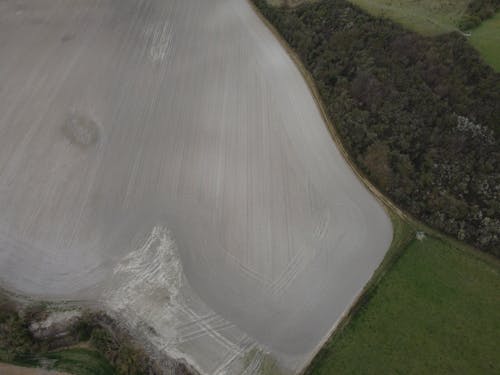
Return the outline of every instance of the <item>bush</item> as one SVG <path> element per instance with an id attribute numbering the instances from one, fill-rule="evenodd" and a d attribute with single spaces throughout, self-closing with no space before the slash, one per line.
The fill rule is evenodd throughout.
<path id="1" fill-rule="evenodd" d="M 483 21 L 487 19 L 492 17 L 496 12 L 500 10 L 500 0 L 471 0 L 467 8 L 467 12 L 462 19 L 459 24 L 460 29 L 464 30 L 468 30 L 476 27 Z"/>
<path id="2" fill-rule="evenodd" d="M 462 30 L 467 30 L 472 29 L 478 26 L 482 21 L 480 17 L 471 15 L 467 15 L 463 17 L 459 23 L 459 28 Z"/>
<path id="3" fill-rule="evenodd" d="M 17 312 L 3 311 L 1 315 L 0 326 L 0 349 L 4 350 L 7 356 L 7 360 L 13 361 L 18 357 L 28 353 L 32 353 L 36 348 L 35 342 L 32 337 L 28 328 L 28 322 L 23 319 Z"/>

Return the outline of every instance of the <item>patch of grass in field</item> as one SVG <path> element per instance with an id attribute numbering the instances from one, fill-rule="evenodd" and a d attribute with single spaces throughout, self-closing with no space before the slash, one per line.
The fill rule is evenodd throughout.
<path id="1" fill-rule="evenodd" d="M 69 349 L 46 354 L 46 358 L 56 361 L 54 368 L 60 371 L 65 371 L 77 375 L 111 375 L 116 373 L 108 362 L 102 355 L 95 351 L 82 348 L 76 348 L 74 349 Z"/>
<path id="2" fill-rule="evenodd" d="M 0 361 L 26 367 L 42 367 L 52 370 L 56 370 L 77 375 L 115 375 L 114 369 L 104 357 L 96 351 L 83 348 L 73 348 L 50 352 L 34 356 L 28 356 L 11 361 L 8 360 L 5 351 L 0 351 Z"/>
<path id="3" fill-rule="evenodd" d="M 400 24 L 425 35 L 433 35 L 453 31 L 457 29 L 457 25 L 464 13 L 470 0 L 349 0 L 353 3 L 357 5 L 369 13 L 376 16 L 389 18 Z"/>
<path id="4" fill-rule="evenodd" d="M 471 44 L 480 52 L 486 62 L 492 66 L 497 72 L 500 72 L 500 11 L 492 18 L 485 21 L 478 27 L 472 30 L 470 40 Z"/>
<path id="5" fill-rule="evenodd" d="M 456 246 L 438 238 L 426 237 L 423 241 L 412 240 L 403 253 L 375 286 L 368 303 L 364 304 L 351 318 L 349 324 L 342 326 L 320 352 L 308 369 L 307 374 L 387 374 L 391 373 L 412 374 L 473 374 L 500 373 L 500 361 L 498 357 L 498 339 L 500 335 L 500 265 L 498 261 Z"/>

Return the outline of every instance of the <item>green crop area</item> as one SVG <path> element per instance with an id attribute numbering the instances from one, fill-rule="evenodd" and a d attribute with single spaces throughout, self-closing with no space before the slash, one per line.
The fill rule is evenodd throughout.
<path id="1" fill-rule="evenodd" d="M 412 374 L 487 374 L 500 373 L 500 361 L 498 355 L 498 340 L 500 336 L 500 265 L 496 259 L 490 259 L 467 249 L 459 248 L 438 238 L 427 237 L 422 240 L 414 239 L 372 291 L 370 298 L 353 316 L 350 322 L 338 331 L 316 357 L 308 370 L 307 374 L 387 374 L 391 373 Z"/>
<path id="2" fill-rule="evenodd" d="M 470 41 L 475 48 L 480 52 L 486 62 L 492 66 L 497 72 L 500 72 L 500 12 L 497 12 L 495 16 L 492 18 L 483 22 L 480 26 L 473 30 L 470 37 Z"/>
<path id="3" fill-rule="evenodd" d="M 434 0 L 349 0 L 371 14 L 378 17 L 384 17 L 389 18 L 400 24 L 425 35 L 434 35 L 457 30 L 457 24 L 465 13 L 470 0 L 442 0 L 438 1 Z"/>
<path id="4" fill-rule="evenodd" d="M 64 371 L 76 375 L 110 375 L 115 374 L 114 370 L 106 359 L 102 355 L 95 351 L 81 348 L 76 348 L 74 349 L 70 349 L 49 353 L 46 356 L 47 359 L 55 362 L 54 368 L 60 371 Z"/>
<path id="5" fill-rule="evenodd" d="M 9 363 L 20 366 L 29 367 L 42 367 L 51 370 L 55 370 L 77 375 L 114 375 L 115 371 L 106 359 L 96 351 L 83 348 L 73 348 L 44 353 L 34 356 L 17 357 L 15 361 L 9 360 L 5 352 L 0 350 L 0 361 Z"/>

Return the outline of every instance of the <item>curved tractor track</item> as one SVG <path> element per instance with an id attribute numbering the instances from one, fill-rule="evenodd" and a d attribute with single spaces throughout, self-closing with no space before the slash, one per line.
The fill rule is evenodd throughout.
<path id="1" fill-rule="evenodd" d="M 284 50 L 244 0 L 2 0 L 0 8 L 0 282 L 12 291 L 46 299 L 84 299 L 101 302 L 159 349 L 189 362 L 204 374 L 253 373 L 270 360 L 293 372 L 301 369 L 342 314 L 349 307 L 381 261 L 392 239 L 391 223 L 383 209 L 357 179 L 333 143 L 304 80 Z"/>

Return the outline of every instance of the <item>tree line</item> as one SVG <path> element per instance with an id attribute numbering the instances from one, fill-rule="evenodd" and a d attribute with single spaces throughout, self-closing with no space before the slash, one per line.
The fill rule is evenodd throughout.
<path id="1" fill-rule="evenodd" d="M 459 26 L 462 30 L 468 30 L 478 26 L 481 22 L 485 20 L 494 16 L 494 14 L 500 10 L 500 0 L 471 0 L 468 5 L 467 10 L 465 14 L 460 21 Z"/>

